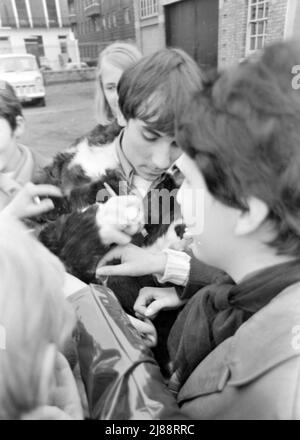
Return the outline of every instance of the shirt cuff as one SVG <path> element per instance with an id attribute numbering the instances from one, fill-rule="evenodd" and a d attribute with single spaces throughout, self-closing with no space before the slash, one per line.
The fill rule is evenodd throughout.
<path id="1" fill-rule="evenodd" d="M 190 263 L 191 257 L 187 254 L 185 252 L 172 250 L 173 249 L 167 249 L 163 251 L 167 255 L 167 260 L 163 276 L 156 275 L 158 282 L 162 284 L 165 283 L 172 283 L 179 286 L 185 286 L 188 281 L 190 269 Z"/>

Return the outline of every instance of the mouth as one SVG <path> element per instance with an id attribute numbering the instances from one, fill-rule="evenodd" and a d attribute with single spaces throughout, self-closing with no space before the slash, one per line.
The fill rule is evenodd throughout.
<path id="1" fill-rule="evenodd" d="M 163 170 L 157 171 L 151 171 L 147 170 L 149 171 L 146 170 L 146 173 L 153 176 L 161 176 L 159 175 L 163 174 L 164 171 Z"/>

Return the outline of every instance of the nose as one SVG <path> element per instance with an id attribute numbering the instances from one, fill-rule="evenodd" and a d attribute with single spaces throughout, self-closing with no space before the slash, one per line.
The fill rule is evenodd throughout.
<path id="1" fill-rule="evenodd" d="M 113 93 L 112 91 L 111 98 L 111 102 L 113 103 L 114 107 L 118 107 L 118 94 L 116 89 Z"/>
<path id="2" fill-rule="evenodd" d="M 167 170 L 175 161 L 179 156 L 180 152 L 179 148 L 176 148 L 172 147 L 172 142 L 170 141 L 165 140 L 161 140 L 156 147 L 153 152 L 152 161 L 154 166 L 158 169 L 163 170 Z"/>

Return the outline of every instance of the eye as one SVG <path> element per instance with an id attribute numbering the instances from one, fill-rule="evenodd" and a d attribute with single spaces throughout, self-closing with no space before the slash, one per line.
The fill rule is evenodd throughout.
<path id="1" fill-rule="evenodd" d="M 154 142 L 158 139 L 159 139 L 160 136 L 148 131 L 143 131 L 142 134 L 143 138 L 147 141 L 150 142 Z"/>
<path id="2" fill-rule="evenodd" d="M 110 84 L 106 86 L 105 89 L 109 91 L 113 91 L 116 90 L 116 85 L 114 84 Z"/>

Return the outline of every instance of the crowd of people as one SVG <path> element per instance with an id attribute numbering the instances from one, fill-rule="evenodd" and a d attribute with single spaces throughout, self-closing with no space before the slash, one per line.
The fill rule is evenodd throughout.
<path id="1" fill-rule="evenodd" d="M 18 143 L 25 124 L 21 106 L 12 87 L 0 81 L 0 334 L 6 336 L 0 347 L 0 419 L 296 419 L 300 418 L 300 90 L 293 86 L 293 67 L 300 64 L 300 44 L 294 41 L 271 44 L 254 57 L 219 72 L 203 72 L 191 57 L 180 49 L 167 48 L 145 57 L 130 43 L 117 42 L 109 46 L 100 54 L 97 67 L 95 101 L 97 126 L 48 163 L 32 149 Z"/>

